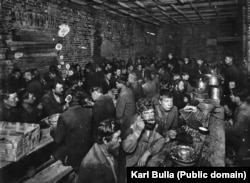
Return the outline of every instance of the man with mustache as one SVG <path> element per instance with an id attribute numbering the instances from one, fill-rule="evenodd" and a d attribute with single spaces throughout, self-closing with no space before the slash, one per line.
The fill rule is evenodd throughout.
<path id="1" fill-rule="evenodd" d="M 43 108 L 43 116 L 49 116 L 56 113 L 62 113 L 66 108 L 67 110 L 67 106 L 65 103 L 63 95 L 64 88 L 63 83 L 63 81 L 59 79 L 55 79 L 51 85 L 51 91 L 47 93 L 43 96 L 41 100 Z"/>
<path id="2" fill-rule="evenodd" d="M 120 136 L 121 132 L 119 129 L 119 126 L 117 122 L 110 119 L 101 122 L 98 128 L 97 133 L 97 137 L 96 142 L 89 151 L 82 161 L 79 172 L 78 183 L 117 183 L 117 161 L 116 159 L 119 153 L 119 149 L 121 140 Z"/>
<path id="3" fill-rule="evenodd" d="M 159 161 L 156 157 L 162 147 L 164 143 L 164 139 L 156 130 L 158 125 L 156 123 L 154 113 L 155 115 L 153 101 L 147 98 L 145 99 L 139 99 L 137 106 L 139 114 L 135 116 L 131 120 L 131 124 L 129 129 L 125 133 L 125 137 L 123 141 L 123 148 L 126 153 L 126 166 L 129 167 L 154 167 L 159 165 Z"/>

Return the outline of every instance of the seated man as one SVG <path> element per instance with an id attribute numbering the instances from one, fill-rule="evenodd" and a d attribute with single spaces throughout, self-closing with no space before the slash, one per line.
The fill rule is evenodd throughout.
<path id="1" fill-rule="evenodd" d="M 91 132 L 91 123 L 92 113 L 91 109 L 82 107 L 81 104 L 83 97 L 80 92 L 76 90 L 72 90 L 72 91 L 68 93 L 72 96 L 68 98 L 68 102 L 69 108 L 62 113 L 58 120 L 57 125 L 51 132 L 51 136 L 53 137 L 55 142 L 58 146 L 57 150 L 54 156 L 55 158 L 61 160 L 64 164 L 72 166 L 76 173 L 80 165 L 81 160 L 87 153 L 92 145 Z"/>
<path id="2" fill-rule="evenodd" d="M 247 149 L 250 148 L 249 144 L 244 137 L 245 133 L 249 133 L 250 125 L 250 105 L 248 101 L 247 103 L 247 97 L 249 96 L 249 92 L 247 90 L 235 89 L 237 90 L 233 90 L 233 94 L 229 97 L 231 98 L 232 102 L 236 103 L 236 108 L 234 117 L 233 122 L 233 124 L 226 129 L 226 143 L 227 147 L 231 147 L 241 159 L 243 157 L 247 154 Z"/>
<path id="3" fill-rule="evenodd" d="M 25 80 L 27 85 L 26 88 L 32 93 L 33 93 L 36 98 L 36 102 L 35 100 L 34 105 L 38 105 L 40 103 L 41 99 L 44 94 L 44 89 L 42 84 L 39 79 L 35 77 L 34 71 L 30 70 L 26 70 L 24 73 L 24 76 L 23 76 Z"/>
<path id="4" fill-rule="evenodd" d="M 116 86 L 111 82 L 112 72 L 112 70 L 105 70 L 104 73 L 104 78 L 98 78 L 101 80 L 100 83 L 101 86 L 103 90 L 103 94 L 106 94 L 114 87 Z"/>
<path id="5" fill-rule="evenodd" d="M 113 120 L 107 119 L 107 120 L 100 122 L 97 132 L 97 138 L 96 142 L 92 147 L 87 154 L 83 159 L 81 163 L 78 179 L 77 183 L 117 183 L 117 170 L 118 172 L 116 158 L 119 152 L 119 148 L 121 140 L 120 136 L 121 132 L 117 123 Z"/>
<path id="6" fill-rule="evenodd" d="M 176 135 L 176 130 L 178 127 L 178 111 L 177 107 L 173 105 L 173 96 L 172 92 L 171 92 L 166 89 L 162 89 L 160 92 L 159 101 L 159 105 L 157 105 L 155 110 L 156 116 L 155 118 L 158 123 L 159 123 L 157 132 L 158 131 L 166 140 L 168 140 Z"/>
<path id="7" fill-rule="evenodd" d="M 1 93 L 0 110 L 0 121 L 17 122 L 19 121 L 20 117 L 18 114 L 17 107 L 16 107 L 19 100 L 16 92 L 14 91 L 9 91 L 5 90 Z"/>
<path id="8" fill-rule="evenodd" d="M 155 118 L 158 124 L 159 124 L 158 127 L 157 132 L 159 132 L 165 139 L 164 145 L 163 147 L 157 156 L 161 161 L 161 166 L 170 166 L 172 165 L 166 163 L 171 163 L 171 161 L 169 161 L 169 154 L 172 146 L 175 141 L 170 141 L 174 139 L 175 139 L 177 134 L 176 130 L 179 126 L 178 120 L 179 116 L 178 115 L 178 111 L 177 107 L 173 105 L 173 93 L 170 91 L 166 89 L 161 89 L 159 99 L 159 105 L 157 105 L 155 110 L 156 114 Z M 163 164 L 164 161 L 164 165 Z"/>
<path id="9" fill-rule="evenodd" d="M 194 90 L 194 89 L 191 85 L 189 79 L 189 74 L 187 72 L 183 72 L 181 76 L 183 81 L 184 81 L 184 84 L 186 89 L 185 93 L 190 96 L 191 96 L 191 94 Z"/>
<path id="10" fill-rule="evenodd" d="M 190 100 L 190 96 L 188 96 L 185 92 L 186 88 L 185 90 L 185 85 L 183 80 L 179 79 L 174 82 L 175 84 L 173 91 L 173 97 L 174 95 L 173 99 L 174 104 L 178 109 L 179 110 L 185 107 L 189 101 Z"/>
<path id="11" fill-rule="evenodd" d="M 36 99 L 36 98 L 32 92 L 27 90 L 28 89 L 23 89 L 18 93 L 20 101 L 20 105 L 18 107 L 18 113 L 19 113 L 21 118 L 20 119 L 19 121 L 25 123 L 34 123 L 39 124 L 40 116 L 41 111 L 35 106 L 33 105 Z"/>
<path id="12" fill-rule="evenodd" d="M 156 130 L 158 126 L 156 123 L 154 115 L 154 107 L 153 103 L 151 99 L 140 99 L 138 102 L 138 110 L 139 114 L 132 118 L 130 127 L 125 133 L 125 137 L 123 143 L 123 148 L 126 154 L 126 166 L 129 167 L 137 166 L 141 167 L 146 166 L 150 167 L 154 167 L 158 166 L 160 162 L 155 158 L 158 153 L 162 147 L 164 143 L 164 139 Z"/>
<path id="13" fill-rule="evenodd" d="M 62 113 L 67 107 L 65 104 L 64 98 L 63 97 L 63 93 L 64 89 L 63 88 L 63 84 L 61 80 L 54 80 L 52 86 L 51 91 L 47 93 L 43 96 L 41 100 L 44 112 L 43 116 L 44 115 L 46 117 L 56 113 Z"/>

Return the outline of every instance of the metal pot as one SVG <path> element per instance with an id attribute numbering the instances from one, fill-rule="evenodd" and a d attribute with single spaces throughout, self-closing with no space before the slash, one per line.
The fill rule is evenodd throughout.
<path id="1" fill-rule="evenodd" d="M 220 81 L 218 77 L 217 76 L 214 76 L 210 77 L 209 81 L 209 85 L 212 86 L 216 86 L 220 85 Z"/>
<path id="2" fill-rule="evenodd" d="M 204 75 L 207 76 L 209 79 L 208 84 L 209 82 L 209 86 L 219 86 L 220 84 L 220 77 L 218 75 L 206 74 Z"/>
<path id="3" fill-rule="evenodd" d="M 210 87 L 209 94 L 210 98 L 216 100 L 220 100 L 221 98 L 221 92 L 220 88 L 216 87 Z"/>

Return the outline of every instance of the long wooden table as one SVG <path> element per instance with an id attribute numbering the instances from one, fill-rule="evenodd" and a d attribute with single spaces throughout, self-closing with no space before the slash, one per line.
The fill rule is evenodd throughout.
<path id="1" fill-rule="evenodd" d="M 190 146 L 193 146 L 196 151 L 199 152 L 200 156 L 198 162 L 191 166 L 198 166 L 224 167 L 225 165 L 225 133 L 224 112 L 223 107 L 219 105 L 219 103 L 212 101 L 209 102 L 213 103 L 216 107 L 215 112 L 213 111 L 210 116 L 208 126 L 210 133 L 206 135 L 201 134 L 197 131 L 199 130 L 193 130 L 190 134 L 188 128 L 189 129 L 190 129 L 187 124 L 183 126 L 186 132 L 189 133 L 193 138 L 193 144 Z M 171 143 L 173 144 L 167 146 L 163 149 L 163 153 L 164 151 L 168 153 L 172 147 L 178 144 L 179 144 L 178 140 Z M 175 164 L 171 162 L 167 158 L 163 165 L 164 166 L 168 167 L 169 166 L 179 166 L 177 162 L 177 164 Z M 184 165 L 184 164 L 181 166 L 190 166 L 189 164 Z"/>
<path id="2" fill-rule="evenodd" d="M 205 143 L 203 150 L 203 158 L 209 163 L 211 167 L 224 167 L 225 165 L 226 148 L 225 147 L 225 130 L 224 113 L 224 109 L 221 105 L 220 107 L 219 101 L 209 100 L 208 102 L 214 104 L 215 108 L 211 114 L 210 117 L 208 126 L 210 131 L 209 135 L 206 136 Z"/>

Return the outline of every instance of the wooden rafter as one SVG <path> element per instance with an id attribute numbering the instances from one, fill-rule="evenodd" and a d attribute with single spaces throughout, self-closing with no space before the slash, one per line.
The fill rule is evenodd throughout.
<path id="1" fill-rule="evenodd" d="M 160 12 L 164 15 L 178 24 L 180 24 L 180 22 L 166 13 L 167 12 L 162 11 Z"/>
<path id="2" fill-rule="evenodd" d="M 168 18 L 172 20 L 178 24 L 180 24 L 180 22 L 169 15 L 165 9 L 165 8 L 160 5 L 158 1 L 154 0 L 152 0 L 156 5 L 159 10 L 162 10 L 160 12 L 164 15 L 168 17 Z"/>
<path id="3" fill-rule="evenodd" d="M 221 2 L 222 1 L 214 2 L 210 2 L 212 3 L 207 2 L 199 3 L 195 3 L 195 6 L 198 8 L 206 8 L 210 6 L 211 4 L 211 7 L 215 6 L 219 7 L 220 6 L 234 6 L 238 4 L 237 1 L 227 0 L 229 1 L 225 1 Z M 163 6 L 166 10 L 167 11 L 171 10 L 173 8 L 168 6 L 170 5 L 169 3 L 165 4 L 167 3 L 162 3 L 157 0 L 151 0 L 154 2 L 158 2 L 159 5 Z M 182 4 L 182 9 L 186 9 L 190 8 L 190 5 L 188 4 L 184 4 L 183 6 Z"/>
<path id="4" fill-rule="evenodd" d="M 226 13 L 220 14 L 220 17 L 228 17 L 226 16 L 230 17 L 231 16 L 236 17 L 237 15 L 237 13 L 233 13 L 230 12 Z M 203 16 L 204 20 L 206 20 L 210 18 L 211 17 L 217 17 L 218 19 L 217 14 L 216 16 L 213 12 L 213 14 L 204 14 Z M 189 17 L 190 21 L 192 21 L 194 19 L 200 19 L 201 21 L 200 17 L 197 17 L 197 15 L 193 15 Z M 180 20 L 186 20 L 184 17 L 180 16 L 176 16 L 177 19 Z"/>
<path id="5" fill-rule="evenodd" d="M 145 4 L 143 4 L 139 1 L 135 0 L 137 1 L 134 1 L 133 3 L 145 11 L 146 15 L 150 16 L 151 17 L 155 20 L 160 22 L 163 23 L 167 24 L 168 23 L 164 22 L 161 20 L 150 14 L 152 13 L 147 9 L 148 8 L 143 5 Z"/>
<path id="6" fill-rule="evenodd" d="M 216 19 L 217 21 L 217 17 L 210 19 L 204 22 L 207 23 L 213 23 L 213 24 L 217 22 Z M 223 18 L 220 18 L 220 21 L 224 21 L 231 20 L 235 17 L 227 17 Z M 203 22 L 199 19 L 197 20 L 192 20 L 192 23 L 195 23 L 193 24 L 198 23 L 199 24 Z M 183 21 L 180 22 L 184 25 L 185 24 L 191 24 L 188 22 L 183 20 Z"/>
<path id="7" fill-rule="evenodd" d="M 208 21 L 213 20 L 213 21 L 218 19 L 216 15 L 212 16 L 208 17 L 210 18 L 204 19 L 204 21 Z M 220 17 L 220 20 L 225 19 L 232 19 L 236 16 L 233 15 L 231 16 L 226 16 Z M 191 19 L 192 23 L 194 21 L 201 21 L 199 22 L 203 21 L 199 19 L 201 18 L 195 18 Z M 179 20 L 182 24 L 184 20 L 185 22 L 185 19 L 179 19 Z"/>
<path id="8" fill-rule="evenodd" d="M 159 26 L 159 24 L 154 22 L 148 21 L 150 20 L 146 20 L 142 18 L 141 18 L 136 14 L 132 14 L 123 9 L 120 9 L 115 6 L 117 5 L 112 5 L 104 2 L 101 0 L 93 0 L 93 2 L 98 3 L 100 5 L 102 5 L 110 9 L 111 10 L 110 13 L 114 12 L 112 11 L 117 12 L 119 12 L 126 15 L 127 16 L 129 16 L 135 19 L 139 20 L 143 22 L 145 22 L 156 25 L 157 26 Z M 119 5 L 127 9 L 131 10 L 130 9 L 129 7 L 127 8 L 125 7 L 127 6 L 121 5 L 120 4 L 119 2 Z"/>
<path id="9" fill-rule="evenodd" d="M 213 10 L 217 16 L 218 19 L 219 17 L 219 13 L 217 9 L 217 5 L 213 5 L 211 1 L 212 0 L 209 0 L 209 5 Z"/>
<path id="10" fill-rule="evenodd" d="M 182 24 L 216 22 L 221 22 L 225 21 L 227 17 L 232 20 L 237 17 L 238 6 L 241 0 L 229 0 L 225 1 L 219 0 L 69 0 L 74 3 L 77 3 L 83 6 L 88 6 L 98 10 L 106 11 L 113 14 L 118 15 L 129 17 L 138 20 L 152 24 L 157 25 L 167 24 L 171 23 Z"/>
<path id="11" fill-rule="evenodd" d="M 158 22 L 164 23 L 166 23 L 161 21 L 163 20 L 160 20 L 153 16 L 144 9 L 145 8 L 144 4 L 140 3 L 142 2 L 136 1 L 133 3 L 141 8 L 143 8 L 147 16 L 151 17 L 152 18 Z M 136 13 L 139 13 L 137 11 L 129 7 L 126 3 L 118 1 L 117 3 L 122 7 Z"/>
<path id="12" fill-rule="evenodd" d="M 204 20 L 203 16 L 201 14 L 198 9 L 198 8 L 195 7 L 191 1 L 190 4 L 190 5 L 196 12 L 201 19 L 202 20 Z"/>
<path id="13" fill-rule="evenodd" d="M 71 0 L 71 2 L 83 5 L 85 6 L 89 4 L 88 3 L 80 0 Z"/>
<path id="14" fill-rule="evenodd" d="M 190 21 L 186 14 L 175 6 L 176 5 L 170 4 L 171 7 L 176 11 L 182 15 L 189 21 Z"/>
<path id="15" fill-rule="evenodd" d="M 122 2 L 118 2 L 119 5 L 124 8 L 130 9 L 130 7 L 126 4 Z"/>
<path id="16" fill-rule="evenodd" d="M 142 8 L 145 8 L 144 4 L 137 0 L 133 2 L 135 3 L 135 4 Z"/>

